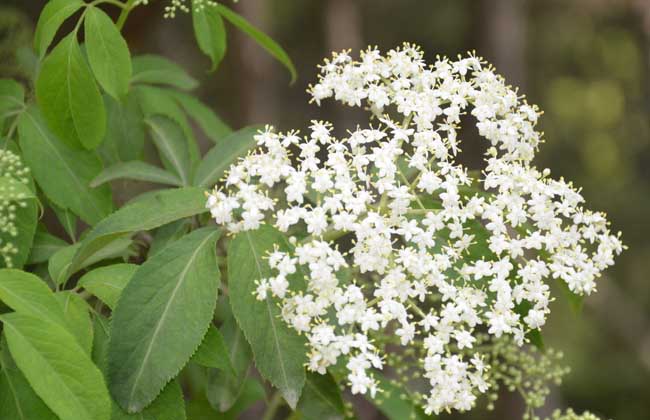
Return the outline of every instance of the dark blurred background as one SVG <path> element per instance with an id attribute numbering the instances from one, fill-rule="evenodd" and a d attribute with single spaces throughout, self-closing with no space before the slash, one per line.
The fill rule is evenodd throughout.
<path id="1" fill-rule="evenodd" d="M 190 17 L 184 15 L 172 20 L 162 19 L 164 0 L 159 0 L 133 11 L 124 32 L 133 53 L 158 52 L 177 62 L 202 82 L 197 94 L 235 128 L 254 123 L 271 123 L 282 130 L 306 127 L 312 117 L 331 121 L 341 129 L 363 123 L 363 113 L 327 103 L 320 108 L 308 104 L 307 86 L 315 81 L 316 67 L 331 51 L 377 45 L 384 51 L 408 41 L 420 44 L 431 62 L 437 53 L 452 56 L 472 50 L 489 60 L 506 79 L 546 112 L 540 123 L 546 139 L 536 163 L 580 185 L 591 208 L 608 212 L 614 230 L 621 230 L 628 249 L 600 282 L 598 293 L 588 298 L 578 316 L 559 295 L 544 335 L 547 344 L 564 351 L 572 371 L 550 398 L 549 408 L 571 406 L 578 410 L 589 409 L 605 418 L 624 420 L 650 420 L 650 221 L 650 0 L 293 0 L 242 0 L 233 7 L 280 43 L 294 60 L 300 77 L 290 86 L 288 73 L 267 54 L 235 30 L 229 30 L 228 55 L 216 73 L 207 73 L 210 64 L 194 44 Z M 0 77 L 22 77 L 14 58 L 17 45 L 30 45 L 33 28 L 45 0 L 0 0 Z M 521 405 L 515 396 L 506 395 L 494 413 L 479 412 L 461 418 L 521 419 Z M 365 405 L 361 418 L 380 419 L 381 415 Z"/>

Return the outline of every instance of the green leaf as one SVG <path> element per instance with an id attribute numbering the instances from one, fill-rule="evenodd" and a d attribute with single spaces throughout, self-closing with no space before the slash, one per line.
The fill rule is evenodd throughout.
<path id="1" fill-rule="evenodd" d="M 58 285 L 64 284 L 68 280 L 70 276 L 83 268 L 90 266 L 100 261 L 117 258 L 127 259 L 132 242 L 131 239 L 122 235 L 113 238 L 98 248 L 84 260 L 81 264 L 73 266 L 73 261 L 81 246 L 81 243 L 76 243 L 60 250 L 51 257 L 48 263 L 48 270 L 53 282 Z"/>
<path id="2" fill-rule="evenodd" d="M 20 313 L 4 314 L 0 319 L 4 324 L 8 345 L 12 356 L 32 387 L 47 405 L 63 420 L 72 420 L 87 419 L 110 420 L 110 399 L 101 373 L 70 333 L 57 323 Z"/>
<path id="3" fill-rule="evenodd" d="M 104 183 L 118 179 L 127 179 L 157 183 L 178 186 L 182 186 L 182 181 L 174 174 L 142 161 L 133 161 L 117 163 L 104 169 L 100 174 L 91 181 L 90 186 L 96 187 Z"/>
<path id="4" fill-rule="evenodd" d="M 199 160 L 200 154 L 195 136 L 188 120 L 182 109 L 174 98 L 174 91 L 151 86 L 140 86 L 135 89 L 141 107 L 146 119 L 157 117 L 162 115 L 171 119 L 180 125 L 187 141 L 187 147 L 192 165 L 193 165 Z M 163 161 L 164 165 L 170 162 Z"/>
<path id="5" fill-rule="evenodd" d="M 33 274 L 14 269 L 0 269 L 0 300 L 15 311 L 18 312 L 32 315 L 41 319 L 47 319 L 56 321 L 63 325 L 66 323 L 61 309 L 54 295 L 48 286 L 38 277 Z"/>
<path id="6" fill-rule="evenodd" d="M 0 124 L 7 115 L 23 108 L 24 106 L 24 89 L 20 83 L 10 79 L 0 79 Z"/>
<path id="7" fill-rule="evenodd" d="M 191 166 L 190 158 L 185 137 L 182 128 L 174 121 L 166 117 L 158 115 L 147 119 L 146 123 L 151 131 L 153 140 L 159 152 L 163 164 L 170 169 L 175 171 L 184 185 L 189 185 Z"/>
<path id="8" fill-rule="evenodd" d="M 110 164 L 125 161 L 137 160 L 141 158 L 143 153 L 145 135 L 144 131 L 143 116 L 135 94 L 129 93 L 119 102 L 107 95 L 103 96 L 107 112 L 107 129 L 105 138 L 98 150 L 105 162 Z"/>
<path id="9" fill-rule="evenodd" d="M 256 144 L 254 136 L 260 128 L 259 126 L 250 126 L 242 129 L 230 135 L 215 142 L 215 146 L 209 150 L 197 167 L 194 179 L 194 185 L 205 187 L 211 187 L 219 181 L 231 164 L 239 158 L 246 155 Z"/>
<path id="10" fill-rule="evenodd" d="M 192 357 L 191 361 L 203 366 L 221 369 L 223 371 L 230 374 L 235 375 L 236 373 L 231 361 L 229 352 L 223 337 L 219 331 L 213 326 L 211 325 L 200 346 Z"/>
<path id="11" fill-rule="evenodd" d="M 302 395 L 298 404 L 297 410 L 307 419 L 336 420 L 342 420 L 344 417 L 344 406 L 338 385 L 329 373 L 323 375 L 316 373 L 308 373 L 306 379 L 305 386 Z"/>
<path id="12" fill-rule="evenodd" d="M 293 64 L 287 53 L 274 41 L 270 37 L 253 26 L 243 17 L 222 4 L 219 3 L 214 6 L 221 15 L 223 17 L 254 40 L 271 55 L 284 65 L 290 73 L 292 84 L 296 79 L 297 73 Z"/>
<path id="13" fill-rule="evenodd" d="M 141 412 L 136 414 L 128 414 L 123 411 L 116 402 L 112 404 L 112 415 L 111 420 L 186 420 L 185 407 L 185 403 L 182 390 L 177 380 L 173 380 L 165 386 L 163 390 L 150 405 Z"/>
<path id="14" fill-rule="evenodd" d="M 90 66 L 97 80 L 106 92 L 118 100 L 128 92 L 132 71 L 131 59 L 128 47 L 126 42 L 110 17 L 98 8 L 89 5 L 86 11 L 84 23 L 85 27 L 85 33 L 86 49 Z"/>
<path id="15" fill-rule="evenodd" d="M 64 144 L 51 134 L 47 129 L 37 109 L 32 108 L 20 116 L 18 125 L 19 135 L 19 140 L 24 160 L 30 168 L 33 176 L 49 200 L 61 208 L 71 210 L 87 223 L 93 225 L 110 213 L 112 209 L 112 201 L 109 187 L 105 186 L 97 189 L 91 189 L 88 184 L 102 169 L 101 162 L 95 153 L 74 149 Z"/>
<path id="16" fill-rule="evenodd" d="M 45 262 L 55 253 L 59 250 L 69 245 L 68 243 L 61 239 L 44 231 L 37 230 L 34 237 L 33 246 L 27 264 L 36 264 Z"/>
<path id="17" fill-rule="evenodd" d="M 51 0 L 44 7 L 38 20 L 34 37 L 34 47 L 38 54 L 43 57 L 62 23 L 71 16 L 85 4 L 80 0 Z"/>
<path id="18" fill-rule="evenodd" d="M 241 232 L 230 242 L 228 250 L 228 272 L 231 307 L 234 315 L 253 351 L 256 366 L 262 376 L 279 389 L 290 407 L 295 408 L 305 381 L 304 365 L 306 361 L 304 339 L 282 321 L 278 305 L 269 298 L 263 301 L 258 301 L 255 295 L 256 283 L 272 274 L 266 258 L 267 254 L 273 250 L 276 244 L 286 248 L 284 236 L 278 231 L 267 225 L 263 225 L 259 230 Z"/>
<path id="19" fill-rule="evenodd" d="M 93 328 L 89 313 L 89 308 L 86 302 L 78 295 L 71 291 L 64 291 L 54 294 L 62 310 L 68 328 L 76 338 L 88 355 L 91 355 L 93 340 Z"/>
<path id="20" fill-rule="evenodd" d="M 141 55 L 133 58 L 133 70 L 132 83 L 138 83 L 155 84 L 172 86 L 184 90 L 190 90 L 198 87 L 198 82 L 176 64 L 162 57 L 153 55 Z"/>
<path id="21" fill-rule="evenodd" d="M 231 409 L 240 397 L 243 391 L 251 364 L 252 360 L 252 355 L 250 347 L 245 338 L 243 333 L 232 316 L 231 316 L 224 321 L 221 328 L 221 332 L 227 347 L 228 352 L 234 372 L 234 376 L 226 371 L 209 370 L 208 375 L 208 383 L 206 391 L 207 398 L 212 406 L 221 412 L 225 412 Z"/>
<path id="22" fill-rule="evenodd" d="M 115 264 L 97 268 L 83 275 L 77 284 L 100 299 L 113 311 L 123 290 L 139 266 L 133 264 Z"/>
<path id="23" fill-rule="evenodd" d="M 72 33 L 63 39 L 43 62 L 36 84 L 36 98 L 45 119 L 54 133 L 69 145 L 75 147 L 80 145 L 88 149 L 94 149 L 101 143 L 106 129 L 106 115 L 103 101 L 93 76 L 82 54 L 76 39 L 76 33 Z"/>
<path id="24" fill-rule="evenodd" d="M 133 203 L 121 208 L 97 224 L 82 242 L 72 262 L 73 269 L 82 265 L 84 261 L 97 251 L 116 238 L 133 232 L 153 229 L 179 219 L 196 215 L 208 211 L 205 207 L 206 198 L 203 189 L 189 187 L 185 188 L 166 190 L 151 194 Z"/>
<path id="25" fill-rule="evenodd" d="M 153 236 L 153 240 L 151 242 L 148 253 L 148 258 L 150 258 L 168 245 L 186 234 L 191 224 L 187 219 L 182 219 L 163 226 L 157 229 Z"/>
<path id="26" fill-rule="evenodd" d="M 226 33 L 224 24 L 221 16 L 213 6 L 209 5 L 200 8 L 193 5 L 192 10 L 193 26 L 195 37 L 200 49 L 204 53 L 211 59 L 212 63 L 211 72 L 216 69 L 226 53 Z"/>
<path id="27" fill-rule="evenodd" d="M 0 418 L 4 419 L 19 420 L 30 420 L 34 419 L 43 420 L 58 420 L 58 418 L 45 404 L 36 394 L 16 365 L 5 345 L 2 349 L 0 364 L 2 367 L 2 372 L 0 372 Z"/>
<path id="28" fill-rule="evenodd" d="M 113 399 L 111 399 L 111 420 L 186 420 L 183 396 L 182 391 L 177 381 L 173 379 L 165 388 L 155 400 L 146 408 L 140 413 L 132 415 L 125 413 Z M 100 315 L 96 315 L 94 322 L 95 337 L 93 345 L 93 360 L 104 374 L 107 367 L 107 357 L 109 337 L 109 323 L 107 319 Z"/>
<path id="29" fill-rule="evenodd" d="M 216 303 L 219 281 L 219 270 L 216 262 L 215 247 L 220 231 L 212 228 L 204 228 L 193 232 L 178 241 L 174 242 L 140 266 L 126 286 L 112 315 L 108 374 L 111 392 L 118 403 L 129 412 L 139 412 L 155 399 L 166 383 L 176 376 L 199 346 L 211 322 Z"/>
<path id="30" fill-rule="evenodd" d="M 215 112 L 194 96 L 184 92 L 174 91 L 168 92 L 174 97 L 192 119 L 195 120 L 207 137 L 216 143 L 220 139 L 232 133 L 232 129 L 223 121 L 217 116 Z"/>

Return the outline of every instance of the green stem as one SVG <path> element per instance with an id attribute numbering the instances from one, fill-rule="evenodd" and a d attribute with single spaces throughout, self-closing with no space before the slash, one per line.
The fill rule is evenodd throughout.
<path id="1" fill-rule="evenodd" d="M 279 391 L 276 391 L 272 397 L 268 404 L 265 412 L 261 420 L 273 420 L 279 408 L 282 404 L 282 397 Z"/>
<path id="2" fill-rule="evenodd" d="M 128 0 L 125 4 L 117 20 L 116 24 L 117 28 L 121 31 L 127 19 L 129 14 L 134 7 L 136 0 Z"/>

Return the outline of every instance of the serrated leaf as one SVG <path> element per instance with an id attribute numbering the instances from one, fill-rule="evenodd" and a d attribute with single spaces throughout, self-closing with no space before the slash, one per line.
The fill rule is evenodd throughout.
<path id="1" fill-rule="evenodd" d="M 76 33 L 72 33 L 63 39 L 43 62 L 36 84 L 36 96 L 39 106 L 48 125 L 56 135 L 69 145 L 75 147 L 82 146 L 87 149 L 94 149 L 101 143 L 106 129 L 106 115 L 103 101 L 90 69 L 83 56 L 76 38 Z"/>
<path id="2" fill-rule="evenodd" d="M 111 420 L 186 420 L 183 396 L 182 391 L 177 380 L 172 380 L 152 403 L 140 413 L 131 415 L 124 412 L 115 401 L 111 397 Z M 107 357 L 109 337 L 109 323 L 107 319 L 99 315 L 94 318 L 94 327 L 93 360 L 104 374 L 107 367 Z"/>
<path id="3" fill-rule="evenodd" d="M 191 361 L 203 366 L 220 369 L 226 373 L 233 375 L 237 374 L 236 373 L 231 361 L 229 352 L 223 337 L 219 331 L 214 326 L 210 326 L 201 344 L 194 355 L 192 357 Z"/>
<path id="4" fill-rule="evenodd" d="M 121 294 L 123 289 L 130 280 L 138 267 L 136 264 L 115 264 L 97 268 L 83 275 L 77 284 L 100 299 L 113 311 Z"/>
<path id="5" fill-rule="evenodd" d="M 18 124 L 19 140 L 24 160 L 30 168 L 34 178 L 49 200 L 61 208 L 71 210 L 87 223 L 93 225 L 111 212 L 112 208 L 112 201 L 109 186 L 93 189 L 87 185 L 102 169 L 101 161 L 94 153 L 75 149 L 68 146 L 52 135 L 46 127 L 37 109 L 33 107 L 20 115 Z"/>
<path id="6" fill-rule="evenodd" d="M 220 231 L 212 228 L 204 228 L 195 231 L 173 243 L 140 266 L 126 286 L 112 316 L 108 374 L 111 392 L 117 402 L 128 412 L 139 412 L 155 399 L 166 383 L 174 377 L 187 362 L 200 344 L 210 324 L 216 303 L 219 281 L 219 270 L 216 262 L 215 247 Z"/>
<path id="7" fill-rule="evenodd" d="M 34 419 L 43 420 L 58 420 L 58 418 L 45 404 L 34 391 L 29 384 L 22 373 L 15 364 L 6 345 L 3 346 L 0 364 L 3 370 L 0 373 L 0 418 L 4 419 L 19 420 L 30 420 Z"/>
<path id="8" fill-rule="evenodd" d="M 159 152 L 163 164 L 179 176 L 183 185 L 189 185 L 190 174 L 191 170 L 191 162 L 186 140 L 182 129 L 175 121 L 160 115 L 147 118 L 146 123 L 151 132 L 153 140 Z"/>
<path id="9" fill-rule="evenodd" d="M 45 320 L 58 323 L 72 333 L 82 346 L 88 347 L 87 333 L 79 327 L 79 323 L 70 322 L 70 313 L 66 314 L 58 298 L 41 279 L 30 273 L 13 269 L 1 269 L 0 274 L 0 300 L 17 312 L 27 314 Z M 72 314 L 74 318 L 78 319 L 77 314 Z"/>
<path id="10" fill-rule="evenodd" d="M 133 58 L 133 70 L 132 83 L 138 83 L 155 84 L 172 86 L 184 90 L 190 90 L 198 87 L 198 82 L 188 74 L 178 65 L 162 57 L 153 55 L 141 55 Z"/>
<path id="11" fill-rule="evenodd" d="M 189 116 L 198 124 L 206 136 L 215 142 L 232 133 L 232 129 L 223 121 L 219 117 L 214 111 L 194 96 L 181 91 L 171 91 L 170 93 L 178 102 Z"/>
<path id="12" fill-rule="evenodd" d="M 226 52 L 226 33 L 224 24 L 220 15 L 213 6 L 209 5 L 205 7 L 192 7 L 192 15 L 194 34 L 200 49 L 205 54 L 211 59 L 212 65 L 211 71 L 215 70 L 223 58 Z"/>
<path id="13" fill-rule="evenodd" d="M 110 420 L 110 399 L 101 373 L 71 334 L 65 328 L 54 322 L 20 313 L 4 314 L 0 318 L 4 325 L 8 345 L 12 356 L 32 387 L 42 400 L 63 420 L 93 419 Z"/>
<path id="14" fill-rule="evenodd" d="M 44 231 L 37 230 L 34 237 L 33 246 L 27 264 L 36 264 L 45 262 L 55 253 L 59 250 L 69 245 L 68 243 L 61 239 Z"/>
<path id="15" fill-rule="evenodd" d="M 105 163 L 111 164 L 123 161 L 128 161 L 140 159 L 143 153 L 145 136 L 144 131 L 143 116 L 135 94 L 129 93 L 119 102 L 107 95 L 103 96 L 107 113 L 107 129 L 105 138 L 98 150 Z"/>
<path id="16" fill-rule="evenodd" d="M 229 167 L 234 162 L 240 157 L 245 156 L 256 144 L 254 136 L 260 128 L 259 126 L 250 126 L 242 129 L 229 135 L 215 142 L 215 146 L 208 151 L 197 167 L 194 178 L 194 185 L 205 187 L 210 187 L 218 182 Z"/>
<path id="17" fill-rule="evenodd" d="M 304 339 L 282 321 L 279 306 L 269 298 L 263 301 L 258 301 L 255 295 L 256 283 L 272 274 L 265 257 L 273 250 L 275 245 L 286 248 L 284 236 L 277 230 L 267 225 L 263 225 L 258 230 L 241 232 L 230 242 L 228 249 L 228 270 L 230 301 L 233 313 L 252 348 L 256 366 L 261 375 L 278 388 L 289 405 L 295 409 L 305 381 L 304 365 L 306 361 Z"/>
<path id="18" fill-rule="evenodd" d="M 93 328 L 89 313 L 89 309 L 87 304 L 80 296 L 73 292 L 69 291 L 64 291 L 54 294 L 63 312 L 64 317 L 69 330 L 71 331 L 87 354 L 91 354 L 93 339 Z"/>
<path id="19" fill-rule="evenodd" d="M 91 187 L 96 187 L 104 183 L 119 179 L 126 179 L 149 182 L 157 183 L 176 186 L 181 186 L 182 182 L 177 175 L 142 161 L 135 161 L 123 162 L 115 164 L 102 170 L 98 176 L 93 179 L 90 184 Z"/>
<path id="20" fill-rule="evenodd" d="M 218 3 L 214 6 L 221 16 L 227 20 L 250 37 L 287 68 L 291 76 L 291 84 L 297 79 L 297 73 L 293 64 L 287 53 L 282 49 L 283 48 L 267 35 L 252 25 L 243 17 L 222 4 Z"/>
<path id="21" fill-rule="evenodd" d="M 82 265 L 87 258 L 117 237 L 137 231 L 149 230 L 179 219 L 196 215 L 205 212 L 205 195 L 203 189 L 189 187 L 185 188 L 166 190 L 153 193 L 119 209 L 96 225 L 82 242 L 71 264 L 74 269 Z"/>
<path id="22" fill-rule="evenodd" d="M 307 419 L 334 420 L 341 420 L 345 417 L 343 401 L 337 384 L 329 373 L 323 375 L 311 372 L 307 374 L 304 389 L 298 404 L 297 410 Z"/>
<path id="23" fill-rule="evenodd" d="M 71 16 L 85 4 L 80 0 L 51 0 L 44 7 L 38 20 L 34 37 L 34 48 L 41 57 L 44 56 L 56 33 L 65 20 Z"/>
<path id="24" fill-rule="evenodd" d="M 132 71 L 131 59 L 128 47 L 126 42 L 110 17 L 98 8 L 92 6 L 88 6 L 84 20 L 86 49 L 90 66 L 97 80 L 107 93 L 117 99 L 123 96 L 128 92 Z"/>

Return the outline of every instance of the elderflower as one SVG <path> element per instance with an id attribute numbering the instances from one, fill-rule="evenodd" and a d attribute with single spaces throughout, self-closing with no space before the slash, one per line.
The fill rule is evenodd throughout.
<path id="1" fill-rule="evenodd" d="M 525 344 L 527 334 L 544 326 L 552 299 L 549 283 L 553 278 L 564 282 L 573 293 L 586 296 L 596 290 L 596 281 L 624 248 L 618 235 L 612 234 L 604 214 L 585 209 L 581 193 L 567 181 L 551 179 L 549 169 L 538 170 L 532 162 L 542 138 L 535 126 L 541 112 L 522 98 L 483 60 L 472 55 L 452 60 L 438 56 L 433 66 L 427 65 L 419 48 L 408 44 L 383 54 L 375 48 L 366 49 L 356 61 L 346 52 L 336 53 L 320 67 L 319 81 L 308 90 L 316 104 L 330 98 L 349 106 L 367 108 L 372 123 L 338 139 L 330 122 L 314 121 L 302 139 L 295 130 L 282 135 L 268 126 L 255 136 L 258 149 L 230 167 L 222 188 L 214 188 L 206 204 L 215 220 L 233 233 L 256 229 L 265 222 L 290 236 L 295 246 L 288 251 L 274 250 L 269 259 L 273 276 L 261 280 L 255 293 L 259 299 L 278 298 L 285 323 L 308 338 L 308 370 L 323 373 L 343 359 L 352 393 L 376 393 L 380 385 L 373 372 L 387 366 L 416 378 L 426 378 L 428 389 L 420 400 L 426 413 L 471 409 L 492 383 L 489 373 L 498 362 L 476 340 L 486 332 L 491 340 L 509 340 L 516 348 Z M 472 116 L 479 134 L 489 143 L 482 168 L 470 168 L 462 163 L 462 140 L 458 132 L 466 114 Z M 409 367 L 393 364 L 397 352 L 411 355 Z M 530 403 L 538 403 L 541 394 L 533 389 Z"/>
<path id="2" fill-rule="evenodd" d="M 14 182 L 27 185 L 29 182 L 29 168 L 23 166 L 19 156 L 8 150 L 0 150 L 0 178 L 2 181 L 0 184 L 0 254 L 6 267 L 13 267 L 13 257 L 18 253 L 18 249 L 12 241 L 18 234 L 18 227 L 16 223 L 17 212 L 27 205 L 26 198 L 22 192 L 16 190 Z"/>

